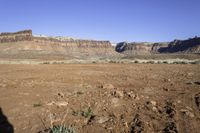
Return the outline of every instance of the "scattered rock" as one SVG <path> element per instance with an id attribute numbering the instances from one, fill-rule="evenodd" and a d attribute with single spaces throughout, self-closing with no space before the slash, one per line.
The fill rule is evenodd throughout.
<path id="1" fill-rule="evenodd" d="M 177 104 L 178 102 L 180 105 L 181 101 L 182 100 L 177 100 Z"/>
<path id="2" fill-rule="evenodd" d="M 122 98 L 124 97 L 124 92 L 123 91 L 119 91 L 117 90 L 113 92 L 113 94 L 115 97 Z"/>
<path id="3" fill-rule="evenodd" d="M 194 117 L 194 114 L 188 110 L 186 109 L 181 109 L 180 112 L 181 112 L 192 118 Z"/>
<path id="4" fill-rule="evenodd" d="M 164 91 L 169 91 L 169 89 L 164 87 L 163 88 Z"/>
<path id="5" fill-rule="evenodd" d="M 172 80 L 170 79 L 164 79 L 165 82 L 170 82 Z"/>
<path id="6" fill-rule="evenodd" d="M 64 97 L 64 94 L 61 92 L 59 92 L 58 95 L 59 96 L 62 98 Z"/>
<path id="7" fill-rule="evenodd" d="M 98 84 L 97 87 L 98 88 L 103 88 L 103 85 L 102 84 Z"/>
<path id="8" fill-rule="evenodd" d="M 155 107 L 154 107 L 151 109 L 155 112 L 158 112 L 158 109 Z"/>
<path id="9" fill-rule="evenodd" d="M 154 106 L 156 106 L 156 102 L 154 101 L 150 101 L 150 103 Z"/>
<path id="10" fill-rule="evenodd" d="M 119 106 L 119 99 L 117 98 L 112 98 L 111 100 L 111 104 L 115 107 Z"/>
<path id="11" fill-rule="evenodd" d="M 110 120 L 110 118 L 108 117 L 103 116 L 105 117 L 101 117 L 97 120 L 99 121 L 97 122 L 101 124 L 106 122 Z"/>
<path id="12" fill-rule="evenodd" d="M 106 84 L 102 86 L 104 87 L 102 88 L 107 89 L 114 89 L 115 87 L 111 84 Z"/>
<path id="13" fill-rule="evenodd" d="M 47 104 L 48 105 L 50 106 L 55 105 L 60 107 L 61 106 L 67 106 L 68 104 L 69 103 L 64 101 L 54 102 L 54 101 Z"/>
<path id="14" fill-rule="evenodd" d="M 132 98 L 136 98 L 136 95 L 131 91 L 132 92 L 128 92 L 126 93 L 128 97 Z"/>
<path id="15" fill-rule="evenodd" d="M 196 94 L 194 98 L 195 102 L 196 105 L 200 112 L 200 93 L 199 93 L 197 94 Z"/>

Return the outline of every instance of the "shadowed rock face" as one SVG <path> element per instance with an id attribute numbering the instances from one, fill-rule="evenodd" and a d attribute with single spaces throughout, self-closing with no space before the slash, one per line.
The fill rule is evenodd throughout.
<path id="1" fill-rule="evenodd" d="M 118 52 L 122 52 L 128 49 L 126 49 L 126 48 L 128 44 L 127 42 L 121 42 L 117 44 L 115 48 L 116 51 Z"/>
<path id="2" fill-rule="evenodd" d="M 200 37 L 196 37 L 191 39 L 185 40 L 176 40 L 171 42 L 155 43 L 119 43 L 116 45 L 116 49 L 114 49 L 118 52 L 128 54 L 147 54 L 164 53 L 200 53 Z"/>
<path id="3" fill-rule="evenodd" d="M 196 37 L 191 39 L 180 41 L 182 40 L 174 40 L 174 41 L 169 43 L 167 47 L 165 47 L 158 49 L 158 52 L 163 53 L 163 52 L 166 53 L 184 52 L 185 53 L 189 52 L 190 54 L 190 52 L 193 53 L 200 53 L 200 38 Z"/>

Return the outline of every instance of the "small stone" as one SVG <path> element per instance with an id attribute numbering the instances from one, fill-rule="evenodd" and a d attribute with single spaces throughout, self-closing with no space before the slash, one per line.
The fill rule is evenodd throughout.
<path id="1" fill-rule="evenodd" d="M 109 119 L 108 117 L 100 117 L 98 121 L 98 123 L 100 123 L 101 124 L 106 122 L 110 120 Z"/>
<path id="2" fill-rule="evenodd" d="M 61 92 L 59 92 L 58 95 L 59 96 L 62 98 L 64 97 L 64 94 Z"/>
<path id="3" fill-rule="evenodd" d="M 135 97 L 136 100 L 140 100 L 140 98 L 137 94 Z"/>
<path id="4" fill-rule="evenodd" d="M 106 84 L 102 87 L 105 89 L 114 89 L 114 86 L 111 84 Z"/>
<path id="5" fill-rule="evenodd" d="M 119 99 L 117 98 L 112 98 L 111 100 L 111 104 L 116 107 L 117 106 L 119 106 Z"/>
<path id="6" fill-rule="evenodd" d="M 164 91 L 169 91 L 169 89 L 164 87 L 163 88 Z"/>
<path id="7" fill-rule="evenodd" d="M 188 116 L 192 118 L 194 117 L 194 114 L 188 110 L 186 109 L 181 109 L 180 112 L 184 113 Z"/>
<path id="8" fill-rule="evenodd" d="M 102 84 L 98 84 L 97 87 L 98 88 L 103 88 L 103 85 Z"/>
<path id="9" fill-rule="evenodd" d="M 155 112 L 157 112 L 159 110 L 155 107 L 154 107 L 151 109 Z"/>
<path id="10" fill-rule="evenodd" d="M 49 106 L 55 105 L 60 106 L 67 106 L 68 104 L 68 102 L 62 101 L 58 102 L 54 102 L 54 101 L 46 104 Z"/>
<path id="11" fill-rule="evenodd" d="M 156 102 L 154 101 L 150 101 L 150 103 L 154 106 L 156 106 Z"/>
<path id="12" fill-rule="evenodd" d="M 131 91 L 132 92 L 127 92 L 127 96 L 133 98 L 135 98 L 135 94 Z"/>
<path id="13" fill-rule="evenodd" d="M 187 109 L 191 111 L 193 111 L 193 109 L 191 107 L 187 106 L 186 107 Z"/>
<path id="14" fill-rule="evenodd" d="M 68 102 L 62 101 L 58 102 L 57 101 L 56 105 L 61 106 L 67 106 L 68 104 Z"/>
<path id="15" fill-rule="evenodd" d="M 110 127 L 106 129 L 110 130 L 114 130 L 113 129 L 112 127 Z"/>
<path id="16" fill-rule="evenodd" d="M 124 97 L 124 95 L 123 91 L 115 91 L 114 94 L 115 97 L 122 98 Z"/>

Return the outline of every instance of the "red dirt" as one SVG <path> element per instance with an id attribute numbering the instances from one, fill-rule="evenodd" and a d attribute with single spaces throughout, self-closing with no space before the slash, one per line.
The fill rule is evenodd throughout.
<path id="1" fill-rule="evenodd" d="M 186 132 L 195 133 L 200 131 L 200 72 L 199 65 L 178 65 L 156 64 L 69 64 L 65 65 L 0 65 L 0 106 L 10 122 L 13 126 L 16 133 L 36 133 L 48 128 L 52 125 L 57 125 L 64 124 L 68 126 L 72 126 L 78 133 L 122 133 L 126 132 L 135 133 L 143 132 L 148 133 L 155 133 L 159 132 L 172 133 L 182 133 Z M 83 113 L 88 111 L 90 108 L 92 113 L 87 116 Z"/>

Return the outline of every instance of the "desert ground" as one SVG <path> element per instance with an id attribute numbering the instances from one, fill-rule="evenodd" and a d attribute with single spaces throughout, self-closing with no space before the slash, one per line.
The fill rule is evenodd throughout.
<path id="1" fill-rule="evenodd" d="M 78 133 L 199 133 L 200 129 L 200 65 L 192 64 L 120 64 L 107 63 L 103 64 L 28 64 L 0 64 L 0 106 L 3 114 L 7 117 L 8 121 L 12 126 L 15 133 L 38 133 L 47 132 L 52 126 L 63 125 L 72 129 Z"/>

